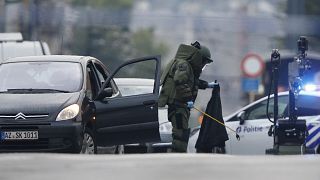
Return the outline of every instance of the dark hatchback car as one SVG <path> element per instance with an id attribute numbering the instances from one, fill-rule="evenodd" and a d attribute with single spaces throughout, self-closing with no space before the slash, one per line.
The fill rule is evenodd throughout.
<path id="1" fill-rule="evenodd" d="M 5 152 L 28 151 L 37 151 L 85 153 L 97 153 L 97 146 L 106 146 L 132 143 L 155 142 L 160 140 L 159 131 L 157 99 L 158 101 L 160 57 L 149 57 L 131 60 L 118 67 L 113 73 L 109 73 L 104 64 L 92 57 L 56 55 L 51 56 L 36 56 L 22 57 L 9 59 L 0 64 L 0 151 Z M 142 63 L 149 63 L 149 68 L 154 80 L 154 87 L 153 92 L 123 97 L 112 78 L 119 73 L 121 74 L 123 69 L 127 71 Z"/>

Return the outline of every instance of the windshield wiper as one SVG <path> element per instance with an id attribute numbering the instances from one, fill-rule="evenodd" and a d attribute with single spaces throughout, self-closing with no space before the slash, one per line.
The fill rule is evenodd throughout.
<path id="1" fill-rule="evenodd" d="M 37 89 L 40 90 L 45 91 L 56 92 L 69 93 L 70 93 L 70 91 L 55 89 Z"/>
<path id="2" fill-rule="evenodd" d="M 26 88 L 22 89 L 7 89 L 7 91 L 0 92 L 3 93 L 41 93 L 52 92 L 56 92 L 69 93 L 70 91 L 61 90 L 55 89 L 37 89 L 29 88 Z"/>

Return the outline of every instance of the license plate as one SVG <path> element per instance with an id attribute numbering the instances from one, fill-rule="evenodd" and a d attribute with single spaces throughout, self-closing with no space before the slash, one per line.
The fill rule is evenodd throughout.
<path id="1" fill-rule="evenodd" d="M 38 131 L 2 131 L 1 134 L 1 140 L 34 140 L 38 139 Z"/>

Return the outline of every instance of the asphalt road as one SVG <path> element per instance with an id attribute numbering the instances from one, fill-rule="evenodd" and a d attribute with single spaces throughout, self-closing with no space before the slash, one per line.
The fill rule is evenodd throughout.
<path id="1" fill-rule="evenodd" d="M 126 155 L 79 155 L 57 154 L 0 154 L 0 180 L 69 180 L 73 179 L 100 180 L 132 180 L 136 179 L 141 180 L 167 180 L 171 179 L 180 180 L 200 180 L 215 179 L 246 180 L 250 179 L 263 180 L 320 180 L 320 155 L 291 156 L 238 156 L 203 154 L 148 154 Z"/>

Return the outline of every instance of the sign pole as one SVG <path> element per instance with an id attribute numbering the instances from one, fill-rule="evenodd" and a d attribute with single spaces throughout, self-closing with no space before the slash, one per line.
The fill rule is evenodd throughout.
<path id="1" fill-rule="evenodd" d="M 255 92 L 251 91 L 249 93 L 249 103 L 252 103 L 255 99 L 255 94 L 256 96 Z"/>
<path id="2" fill-rule="evenodd" d="M 265 62 L 263 60 L 259 55 L 251 53 L 248 53 L 243 59 L 241 62 L 241 69 L 243 73 L 242 84 L 242 89 L 243 91 L 248 93 L 249 97 L 249 101 L 250 103 L 254 101 L 256 96 L 256 92 L 258 92 L 260 82 L 260 77 L 263 71 L 265 66 Z"/>

